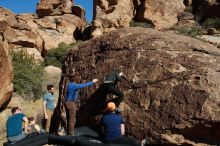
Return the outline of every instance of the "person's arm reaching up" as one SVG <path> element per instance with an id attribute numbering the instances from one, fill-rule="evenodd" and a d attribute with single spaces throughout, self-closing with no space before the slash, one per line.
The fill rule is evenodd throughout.
<path id="1" fill-rule="evenodd" d="M 76 88 L 79 89 L 87 87 L 92 85 L 98 81 L 98 79 L 94 79 L 90 82 L 89 82 L 81 84 L 75 84 Z"/>

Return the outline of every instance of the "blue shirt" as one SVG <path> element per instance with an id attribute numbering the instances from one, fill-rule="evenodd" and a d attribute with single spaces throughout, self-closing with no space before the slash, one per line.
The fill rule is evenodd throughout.
<path id="1" fill-rule="evenodd" d="M 7 137 L 11 137 L 16 136 L 20 134 L 22 134 L 22 129 L 23 117 L 25 117 L 25 115 L 20 113 L 19 114 L 15 114 L 8 118 L 7 122 L 6 123 L 7 133 Z"/>
<path id="2" fill-rule="evenodd" d="M 52 110 L 53 111 L 55 107 L 54 106 L 54 102 L 55 98 L 53 94 L 49 92 L 45 94 L 43 98 L 44 101 L 46 101 L 46 108 Z"/>
<path id="3" fill-rule="evenodd" d="M 104 115 L 101 121 L 101 123 L 104 127 L 104 133 L 105 131 L 104 135 L 106 140 L 109 141 L 115 140 L 121 137 L 122 136 L 121 131 L 121 124 L 124 124 L 124 120 L 123 119 L 120 115 L 114 113 L 111 113 Z"/>
<path id="4" fill-rule="evenodd" d="M 84 88 L 92 85 L 93 83 L 94 82 L 89 82 L 82 84 L 77 84 L 73 82 L 69 82 L 67 88 L 67 93 L 65 99 L 67 101 L 71 101 L 75 102 L 77 99 L 78 95 L 78 91 L 80 88 Z"/>

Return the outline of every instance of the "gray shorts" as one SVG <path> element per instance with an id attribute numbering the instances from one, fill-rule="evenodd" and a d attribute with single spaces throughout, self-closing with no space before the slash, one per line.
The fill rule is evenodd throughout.
<path id="1" fill-rule="evenodd" d="M 16 136 L 8 137 L 7 138 L 9 142 L 14 142 L 24 139 L 26 136 L 27 135 L 23 133 Z"/>

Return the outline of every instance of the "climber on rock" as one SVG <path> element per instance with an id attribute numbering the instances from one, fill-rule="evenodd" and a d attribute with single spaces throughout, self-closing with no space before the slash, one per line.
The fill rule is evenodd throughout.
<path id="1" fill-rule="evenodd" d="M 121 81 L 121 77 L 125 75 L 120 71 L 118 70 L 112 70 L 104 79 L 104 81 L 100 88 L 102 88 L 100 89 L 104 91 L 100 92 L 103 94 L 99 96 L 106 98 L 107 96 L 107 94 L 112 94 L 118 96 L 114 98 L 110 100 L 110 101 L 114 102 L 117 108 L 116 111 L 119 111 L 119 108 L 118 108 L 120 104 L 123 100 L 124 96 L 123 92 L 119 90 L 116 86 L 119 80 L 120 81 Z M 106 100 L 105 98 L 104 100 Z"/>

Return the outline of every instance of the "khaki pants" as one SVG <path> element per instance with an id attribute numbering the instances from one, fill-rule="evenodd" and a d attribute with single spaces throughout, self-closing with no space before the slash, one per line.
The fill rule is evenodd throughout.
<path id="1" fill-rule="evenodd" d="M 51 120 L 51 116 L 52 118 L 53 111 L 49 109 L 46 109 L 47 115 L 48 115 L 48 119 L 46 121 L 46 130 L 45 128 L 46 132 L 50 132 L 49 131 Z"/>
<path id="2" fill-rule="evenodd" d="M 68 101 L 66 102 L 65 103 L 66 112 L 67 124 L 67 134 L 70 135 L 74 135 L 74 129 L 76 118 L 75 119 L 76 113 L 76 106 L 75 102 Z"/>

